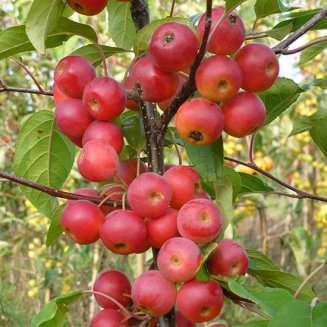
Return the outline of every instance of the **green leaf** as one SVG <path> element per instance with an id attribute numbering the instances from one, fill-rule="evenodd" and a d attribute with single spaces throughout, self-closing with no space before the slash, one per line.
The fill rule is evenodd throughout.
<path id="1" fill-rule="evenodd" d="M 128 50 L 132 48 L 133 44 L 136 34 L 135 28 L 130 12 L 130 2 L 120 2 L 116 0 L 109 0 L 107 7 L 109 15 L 108 17 L 109 23 L 109 33 L 111 37 L 117 46 Z"/>
<path id="2" fill-rule="evenodd" d="M 290 23 L 287 25 L 276 28 L 274 28 L 270 30 L 265 31 L 266 34 L 270 37 L 280 41 L 287 35 L 289 34 L 292 28 L 292 23 Z"/>
<path id="3" fill-rule="evenodd" d="M 136 55 L 137 56 L 138 56 L 146 52 L 148 48 L 152 35 L 157 28 L 164 24 L 168 22 L 178 22 L 186 25 L 193 29 L 194 29 L 194 27 L 189 19 L 177 17 L 169 17 L 164 19 L 158 20 L 156 20 L 145 26 L 136 34 L 136 37 L 133 46 L 134 51 Z"/>
<path id="4" fill-rule="evenodd" d="M 327 41 L 324 41 L 309 47 L 310 48 L 305 49 L 301 52 L 300 57 L 299 65 L 303 65 L 305 64 L 324 51 L 327 47 Z"/>
<path id="5" fill-rule="evenodd" d="M 275 315 L 268 325 L 268 327 L 279 327 L 283 326 L 292 327 L 308 327 L 312 326 L 311 321 L 311 312 L 310 307 L 306 301 L 293 300 L 282 307 L 280 311 Z"/>
<path id="6" fill-rule="evenodd" d="M 227 11 L 238 6 L 244 2 L 248 0 L 225 0 L 225 10 Z"/>
<path id="7" fill-rule="evenodd" d="M 73 55 L 77 55 L 85 57 L 85 58 L 91 62 L 94 67 L 98 66 L 98 65 L 102 64 L 102 59 L 100 54 L 97 48 L 94 44 L 90 44 L 88 45 L 87 45 L 77 49 L 70 54 Z M 101 47 L 106 58 L 107 58 L 116 54 L 129 52 L 130 51 L 121 48 L 105 46 L 103 44 Z"/>
<path id="8" fill-rule="evenodd" d="M 321 302 L 315 305 L 312 310 L 312 326 L 315 327 L 326 327 L 327 325 L 327 313 L 326 315 L 327 309 L 327 302 L 325 301 L 326 302 Z"/>
<path id="9" fill-rule="evenodd" d="M 322 152 L 327 159 L 327 119 L 321 119 L 323 120 L 318 120 L 315 122 L 310 130 L 310 134 L 312 138 L 316 144 Z"/>
<path id="10" fill-rule="evenodd" d="M 224 166 L 223 169 L 223 174 L 228 178 L 232 185 L 233 189 L 233 200 L 234 202 L 242 187 L 242 181 L 240 176 L 238 172 L 236 172 L 233 168 L 226 166 Z"/>
<path id="11" fill-rule="evenodd" d="M 275 315 L 277 311 L 279 311 L 283 305 L 284 305 L 288 302 L 293 301 L 293 296 L 287 291 L 283 289 L 264 287 L 258 283 L 254 285 L 241 285 L 236 281 L 228 277 L 228 284 L 231 291 L 235 294 L 243 298 L 250 300 L 255 303 L 267 314 L 271 317 Z"/>
<path id="12" fill-rule="evenodd" d="M 255 11 L 257 19 L 258 18 L 263 18 L 273 14 L 280 13 L 281 13 L 288 10 L 287 9 L 284 5 L 281 0 L 257 0 L 254 6 Z"/>
<path id="13" fill-rule="evenodd" d="M 252 271 L 265 270 L 274 270 L 279 271 L 280 269 L 279 268 L 272 260 L 262 253 L 256 250 L 252 249 L 246 249 L 248 255 L 250 260 L 249 265 L 249 269 L 254 270 Z"/>
<path id="14" fill-rule="evenodd" d="M 280 288 L 288 290 L 292 294 L 294 294 L 300 285 L 301 285 L 302 281 L 296 277 L 288 273 L 280 271 L 272 270 L 253 270 L 249 268 L 248 273 L 254 277 L 262 284 L 269 287 L 274 288 Z M 299 298 L 307 301 L 311 301 L 315 296 L 315 294 L 310 287 L 306 285 L 302 290 L 301 295 L 300 293 Z"/>
<path id="15" fill-rule="evenodd" d="M 270 192 L 275 190 L 266 184 L 260 179 L 259 178 L 249 174 L 238 172 L 240 173 L 238 173 L 241 178 L 242 186 L 241 191 L 240 189 L 239 194 L 244 194 L 256 192 Z"/>
<path id="16" fill-rule="evenodd" d="M 82 295 L 82 291 L 75 291 L 70 293 L 56 297 L 46 304 L 32 321 L 30 327 L 62 327 L 64 324 L 65 317 L 70 305 L 74 304 Z"/>
<path id="17" fill-rule="evenodd" d="M 46 238 L 46 245 L 47 247 L 53 244 L 60 236 L 63 232 L 62 228 L 61 223 L 60 217 L 65 205 L 60 205 L 55 211 L 52 218 L 51 217 L 51 222 Z"/>
<path id="18" fill-rule="evenodd" d="M 201 264 L 197 270 L 196 275 L 196 279 L 202 281 L 209 281 L 210 277 L 210 275 L 207 270 L 205 266 L 205 264 L 213 252 L 216 248 L 218 243 L 210 242 L 201 247 L 201 251 L 203 259 L 202 258 Z"/>
<path id="19" fill-rule="evenodd" d="M 293 80 L 285 78 L 278 78 L 272 87 L 265 91 L 258 94 L 264 103 L 266 107 L 267 113 L 267 117 L 264 125 L 267 125 L 277 118 L 277 117 L 291 106 L 296 101 L 299 96 L 304 90 L 297 85 Z"/>
<path id="20" fill-rule="evenodd" d="M 135 149 L 141 149 L 144 147 L 145 143 L 144 134 L 144 130 L 140 113 L 138 112 L 129 111 L 124 113 L 123 114 L 121 118 L 121 129 L 125 138 L 130 146 L 131 146 Z"/>
<path id="21" fill-rule="evenodd" d="M 237 327 L 267 327 L 267 326 L 269 322 L 270 321 L 265 320 L 261 320 L 259 321 L 255 321 L 251 322 L 236 326 Z"/>
<path id="22" fill-rule="evenodd" d="M 233 193 L 233 189 L 232 184 L 228 177 L 224 176 L 224 177 L 218 179 L 214 182 L 215 192 L 215 202 L 220 211 L 222 215 L 223 221 L 222 232 L 226 229 L 230 222 L 233 216 L 234 212 Z"/>
<path id="23" fill-rule="evenodd" d="M 16 145 L 16 149 L 14 161 L 14 171 L 17 175 L 42 185 L 57 188 L 62 186 L 70 172 L 74 161 L 75 153 L 75 147 L 67 138 L 63 136 L 55 125 L 54 120 L 54 114 L 49 111 L 45 110 L 33 114 L 27 119 L 22 128 Z M 53 206 L 56 200 L 46 193 L 25 186 L 21 187 L 23 192 L 28 199 L 40 212 L 49 217 L 53 216 Z"/>
<path id="24" fill-rule="evenodd" d="M 51 31 L 56 27 L 61 16 L 64 10 L 65 6 L 62 0 L 34 0 L 28 13 L 26 20 L 26 32 L 29 39 L 37 51 L 44 54 L 46 46 L 45 42 L 47 34 Z"/>
<path id="25" fill-rule="evenodd" d="M 185 142 L 185 148 L 188 155 L 191 161 L 195 168 L 199 173 L 205 182 L 212 182 L 216 180 L 222 176 L 223 170 L 223 163 L 224 159 L 223 152 L 223 144 L 221 136 L 218 140 L 211 144 L 202 146 L 194 145 Z"/>

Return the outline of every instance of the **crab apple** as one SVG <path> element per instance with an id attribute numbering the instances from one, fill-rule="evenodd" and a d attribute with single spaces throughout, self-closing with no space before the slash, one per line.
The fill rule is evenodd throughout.
<path id="1" fill-rule="evenodd" d="M 142 218 L 132 211 L 130 210 L 115 210 L 106 216 L 100 232 L 100 237 L 105 246 L 112 252 L 125 255 L 137 252 L 143 247 L 147 239 L 147 232 L 146 225 Z"/>
<path id="2" fill-rule="evenodd" d="M 125 90 L 120 83 L 111 78 L 107 77 L 99 77 L 95 78 L 86 85 L 84 89 L 83 96 L 83 101 L 89 112 L 95 119 L 100 120 L 112 120 L 119 116 L 124 110 L 126 103 L 126 94 Z"/>
<path id="3" fill-rule="evenodd" d="M 180 235 L 193 241 L 197 243 L 204 243 L 212 241 L 219 233 L 221 229 L 222 225 L 222 218 L 221 214 L 219 210 L 214 203 L 210 200 L 205 199 L 201 198 L 197 198 L 188 202 L 182 206 L 178 213 L 177 220 L 177 227 Z"/>
<path id="4" fill-rule="evenodd" d="M 159 102 L 169 98 L 174 95 L 178 85 L 179 78 L 177 73 L 173 72 L 166 72 L 161 69 L 154 64 L 153 59 L 151 55 L 145 55 L 136 62 L 131 72 L 131 77 L 133 88 L 136 93 L 140 93 L 141 98 L 146 101 L 153 102 Z"/>
<path id="5" fill-rule="evenodd" d="M 260 92 L 266 90 L 272 86 L 276 80 L 278 76 L 279 72 L 279 64 L 277 56 L 271 48 L 264 44 L 252 43 L 253 44 L 248 44 L 242 47 L 235 56 L 235 60 L 239 66 L 242 72 L 243 78 L 242 85 L 241 87 L 245 90 L 251 92 Z"/>
<path id="6" fill-rule="evenodd" d="M 165 172 L 163 176 L 170 186 L 172 190 L 172 199 L 170 204 L 174 209 L 179 209 L 187 202 L 193 199 L 198 197 L 202 189 L 200 176 L 194 167 L 190 166 L 182 165 L 171 167 L 171 168 Z"/>
<path id="7" fill-rule="evenodd" d="M 241 70 L 236 62 L 228 57 L 223 55 L 214 55 L 205 60 L 199 67 L 195 75 L 197 88 L 201 96 L 215 102 L 223 102 L 234 96 L 240 89 L 242 81 L 242 75 Z"/>
<path id="8" fill-rule="evenodd" d="M 189 320 L 178 310 L 175 313 L 175 318 L 177 327 L 196 327 L 196 324 L 193 322 Z"/>
<path id="9" fill-rule="evenodd" d="M 215 324 L 210 327 L 229 327 L 227 325 L 223 324 Z"/>
<path id="10" fill-rule="evenodd" d="M 125 319 L 124 315 L 116 310 L 110 309 L 105 309 L 95 314 L 97 315 L 94 315 L 90 323 L 90 327 L 129 327 L 128 322 L 122 323 L 124 322 L 121 321 Z"/>
<path id="11" fill-rule="evenodd" d="M 176 291 L 175 284 L 164 277 L 159 271 L 155 270 L 150 270 L 140 275 L 139 275 L 132 285 L 132 289 L 131 293 L 133 302 L 137 306 L 143 311 L 155 317 L 164 315 L 170 311 L 173 307 L 175 303 L 176 295 Z"/>
<path id="12" fill-rule="evenodd" d="M 84 132 L 82 142 L 84 146 L 88 141 L 93 140 L 99 140 L 109 144 L 113 146 L 118 155 L 120 153 L 124 145 L 123 134 L 121 130 L 118 126 L 111 122 L 107 121 L 93 121 Z"/>
<path id="13" fill-rule="evenodd" d="M 184 69 L 190 66 L 193 62 L 197 54 L 198 48 L 198 40 L 191 28 L 186 25 L 176 22 L 168 22 L 156 29 L 151 38 L 149 47 L 149 51 L 153 58 L 155 64 L 161 69 L 168 72 L 176 72 Z"/>
<path id="14" fill-rule="evenodd" d="M 162 275 L 168 279 L 174 282 L 185 282 L 190 280 L 194 278 L 197 270 L 200 266 L 202 259 L 202 255 L 200 250 L 198 246 L 192 241 L 188 239 L 180 237 L 173 237 L 165 242 L 160 249 L 158 254 L 157 261 L 158 268 Z"/>
<path id="15" fill-rule="evenodd" d="M 221 287 L 217 283 L 212 280 L 205 282 L 198 281 L 194 279 L 188 282 L 184 283 L 177 293 L 176 304 L 178 307 L 180 312 L 188 319 L 193 322 L 206 322 L 211 320 L 215 318 L 220 312 L 222 308 L 223 304 L 223 293 Z"/>
<path id="16" fill-rule="evenodd" d="M 138 159 L 125 159 L 127 160 L 120 161 L 114 178 L 116 183 L 119 184 L 123 184 L 130 185 L 135 178 L 136 178 L 138 174 L 137 169 L 138 171 Z M 148 171 L 147 167 L 140 159 L 139 164 L 139 174 L 142 174 Z"/>
<path id="17" fill-rule="evenodd" d="M 161 216 L 155 219 L 151 219 L 146 221 L 148 234 L 148 238 L 152 247 L 156 248 L 160 248 L 167 240 L 173 237 L 179 236 L 177 228 L 177 215 L 178 211 L 172 208 L 168 208 L 167 212 Z"/>
<path id="18" fill-rule="evenodd" d="M 89 114 L 86 108 L 83 103 L 80 99 L 68 99 L 61 102 L 56 106 L 55 111 L 55 120 L 60 131 L 65 135 L 72 138 L 77 138 L 81 137 L 88 126 L 92 123 L 93 119 Z"/>
<path id="19" fill-rule="evenodd" d="M 71 99 L 71 97 L 70 97 L 60 90 L 56 83 L 53 83 L 52 89 L 53 91 L 53 97 L 55 105 L 57 105 L 61 102 L 68 99 Z"/>
<path id="20" fill-rule="evenodd" d="M 226 55 L 234 53 L 240 48 L 244 41 L 246 36 L 246 32 L 244 24 L 240 16 L 233 10 L 226 18 L 224 18 L 218 27 L 215 31 L 208 45 L 208 51 L 217 54 Z M 218 22 L 224 14 L 225 9 L 222 7 L 217 7 L 212 10 L 212 22 L 210 32 L 212 32 Z M 206 16 L 204 13 L 200 18 L 197 29 L 199 38 L 202 39 L 204 31 Z"/>
<path id="21" fill-rule="evenodd" d="M 71 142 L 75 144 L 77 147 L 81 148 L 83 147 L 82 142 L 82 136 L 76 137 L 67 136 Z"/>
<path id="22" fill-rule="evenodd" d="M 65 94 L 70 97 L 77 98 L 82 98 L 84 88 L 86 84 L 95 78 L 96 74 L 93 66 L 88 60 L 81 56 L 67 56 L 60 60 L 55 69 L 54 73 L 54 77 L 55 83 L 60 90 Z"/>
<path id="23" fill-rule="evenodd" d="M 176 128 L 179 134 L 186 142 L 197 145 L 206 145 L 215 142 L 221 135 L 224 125 L 224 117 L 221 108 L 214 102 L 204 98 L 192 98 L 181 105 L 177 112 L 175 122 Z"/>
<path id="24" fill-rule="evenodd" d="M 172 191 L 169 185 L 165 179 L 161 176 L 155 173 L 147 172 L 142 174 L 135 179 L 133 181 L 129 186 L 127 193 L 127 199 L 130 206 L 133 211 L 139 215 L 150 219 L 159 217 L 164 214 L 167 210 L 171 200 L 172 196 Z"/>
<path id="25" fill-rule="evenodd" d="M 92 188 L 87 187 L 83 188 L 75 189 L 74 194 L 79 195 L 87 196 L 90 197 L 99 198 L 99 194 L 97 190 L 96 190 Z M 71 202 L 69 201 L 75 201 L 73 200 L 68 200 L 67 203 Z"/>
<path id="26" fill-rule="evenodd" d="M 126 107 L 131 110 L 135 111 L 139 111 L 140 110 L 140 106 L 138 102 L 132 99 L 128 99 L 127 97 Z M 132 91 L 133 89 L 133 84 L 132 77 L 129 75 L 125 77 L 122 83 L 125 88 L 126 91 Z"/>
<path id="27" fill-rule="evenodd" d="M 108 200 L 118 201 L 122 201 L 122 199 L 123 195 L 126 191 L 124 186 L 111 183 L 103 186 L 103 191 L 101 194 L 101 198 Z M 111 212 L 118 209 L 121 209 L 121 207 L 114 206 L 102 205 L 100 208 L 103 212 L 106 215 Z"/>
<path id="28" fill-rule="evenodd" d="M 108 2 L 108 0 L 67 0 L 67 4 L 75 11 L 83 15 L 91 16 L 99 14 L 106 6 Z"/>
<path id="29" fill-rule="evenodd" d="M 209 272 L 214 275 L 219 274 L 227 276 L 239 275 L 243 275 L 247 272 L 249 261 L 247 253 L 244 248 L 241 244 L 233 240 L 226 239 L 219 242 L 216 248 L 213 252 L 206 264 Z"/>
<path id="30" fill-rule="evenodd" d="M 93 182 L 102 182 L 112 178 L 115 174 L 118 166 L 119 160 L 117 153 L 112 146 L 101 141 L 95 140 L 91 140 L 84 145 L 82 151 L 81 151 L 77 161 L 78 169 L 81 175 L 87 180 Z"/>
<path id="31" fill-rule="evenodd" d="M 104 219 L 104 215 L 97 205 L 89 201 L 83 200 L 77 200 L 75 201 L 69 201 L 63 210 L 61 214 L 61 224 L 62 228 L 66 235 L 70 238 L 75 242 L 79 244 L 89 244 L 93 243 L 99 239 L 99 233 L 100 227 L 103 223 Z"/>
<path id="32" fill-rule="evenodd" d="M 101 272 L 97 277 L 93 286 L 93 291 L 102 293 L 106 295 L 111 297 L 125 307 L 128 305 L 129 300 L 129 296 L 131 293 L 131 284 L 127 276 L 122 272 L 118 270 L 113 269 Z M 97 302 L 102 308 L 109 309 L 114 309 L 116 310 L 120 308 L 114 302 L 107 298 L 99 294 L 93 294 Z"/>
<path id="33" fill-rule="evenodd" d="M 240 92 L 229 100 L 224 103 L 222 107 L 225 122 L 224 131 L 230 135 L 239 138 L 241 138 L 252 133 L 254 131 L 264 123 L 266 116 L 266 112 L 265 105 L 259 97 L 253 93 L 247 92 Z"/>

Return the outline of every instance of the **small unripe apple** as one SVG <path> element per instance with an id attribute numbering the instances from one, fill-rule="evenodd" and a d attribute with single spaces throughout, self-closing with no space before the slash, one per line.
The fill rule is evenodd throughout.
<path id="1" fill-rule="evenodd" d="M 213 35 L 208 45 L 208 51 L 217 54 L 225 55 L 234 53 L 240 48 L 244 41 L 246 36 L 246 32 L 244 24 L 240 16 L 233 10 L 220 24 Z M 210 32 L 212 32 L 218 22 L 224 14 L 225 8 L 223 7 L 212 8 L 212 22 Z M 204 32 L 206 14 L 203 14 L 200 19 L 198 25 L 198 34 L 201 40 Z"/>
<path id="2" fill-rule="evenodd" d="M 61 214 L 61 225 L 65 234 L 75 242 L 79 244 L 90 244 L 95 242 L 99 239 L 99 235 L 100 227 L 103 224 L 104 218 L 102 211 L 98 207 L 97 205 L 89 201 L 83 200 L 78 200 L 74 201 L 69 201 L 65 207 Z"/>
<path id="3" fill-rule="evenodd" d="M 259 97 L 253 93 L 247 92 L 240 92 L 229 100 L 224 103 L 222 107 L 225 122 L 224 129 L 225 132 L 232 136 L 240 138 L 250 134 L 258 128 L 264 123 L 266 116 L 266 112 L 265 105 Z"/>
<path id="4" fill-rule="evenodd" d="M 153 57 L 154 63 L 160 68 L 165 71 L 172 72 L 176 72 L 184 69 L 190 66 L 193 62 L 196 56 L 198 49 L 198 41 L 193 31 L 186 25 L 176 22 L 167 22 L 169 23 L 162 24 L 153 34 L 150 41 L 149 50 L 150 53 Z"/>
<path id="5" fill-rule="evenodd" d="M 133 211 L 139 215 L 147 218 L 151 219 L 159 217 L 164 214 L 168 209 L 172 196 L 172 191 L 169 185 L 165 179 L 161 176 L 155 173 L 147 172 L 142 174 L 135 179 L 133 181 L 129 186 L 127 193 L 127 199 L 130 206 Z"/>
<path id="6" fill-rule="evenodd" d="M 210 273 L 215 275 L 219 274 L 227 276 L 239 275 L 243 275 L 247 272 L 249 261 L 248 255 L 243 246 L 239 243 L 233 240 L 226 239 L 221 241 L 220 241 L 207 262 L 206 261 L 206 265 Z"/>
<path id="7" fill-rule="evenodd" d="M 202 282 L 194 279 L 190 281 L 185 283 L 184 283 L 177 293 L 176 303 L 178 307 L 180 312 L 188 319 L 193 322 L 206 322 L 211 320 L 215 318 L 220 312 L 222 308 L 223 304 L 223 294 L 222 290 L 218 284 L 212 280 L 210 280 L 207 282 Z"/>
<path id="8" fill-rule="evenodd" d="M 91 16 L 99 14 L 106 6 L 108 2 L 108 0 L 67 0 L 67 4 L 75 11 L 83 15 Z"/>
<path id="9" fill-rule="evenodd" d="M 178 133 L 186 142 L 197 145 L 207 145 L 216 141 L 221 135 L 224 125 L 224 116 L 220 107 L 216 103 L 204 98 L 192 98 L 181 105 L 177 112 L 175 122 Z"/>
<path id="10" fill-rule="evenodd" d="M 248 44 L 241 48 L 235 56 L 235 60 L 239 66 L 242 72 L 243 79 L 241 87 L 245 90 L 249 92 L 260 92 L 266 90 L 272 86 L 276 80 L 278 76 L 279 72 L 279 64 L 277 56 L 271 48 L 264 44 L 252 43 L 253 44 Z"/>
<path id="11" fill-rule="evenodd" d="M 158 268 L 161 273 L 168 279 L 174 282 L 185 282 L 190 280 L 194 278 L 195 274 L 199 267 L 201 263 L 202 259 L 202 255 L 198 246 L 192 241 L 188 239 L 180 237 L 173 237 L 165 242 L 160 249 L 158 254 L 157 261 Z"/>
<path id="12" fill-rule="evenodd" d="M 155 270 L 150 270 L 140 275 L 139 275 L 133 284 L 131 293 L 134 304 L 141 310 L 155 317 L 164 315 L 170 311 L 173 307 L 175 303 L 176 295 L 176 291 L 175 284 L 164 277 L 159 271 Z"/>
<path id="13" fill-rule="evenodd" d="M 83 96 L 83 102 L 87 108 L 91 116 L 98 120 L 112 120 L 119 116 L 124 110 L 126 103 L 127 99 L 125 90 L 120 83 L 111 78 L 107 77 L 99 77 L 95 78 L 86 85 L 84 89 Z"/>
<path id="14" fill-rule="evenodd" d="M 117 153 L 112 146 L 101 141 L 95 140 L 91 140 L 84 145 L 82 150 L 79 156 L 77 161 L 78 169 L 80 173 L 83 177 L 89 181 L 96 182 L 102 182 L 112 178 L 115 174 L 118 166 L 119 160 Z"/>
<path id="15" fill-rule="evenodd" d="M 67 56 L 60 60 L 55 69 L 54 74 L 54 79 L 56 84 L 59 89 L 69 97 L 78 98 L 82 98 L 84 88 L 86 84 L 96 77 L 94 68 L 88 60 L 81 56 L 77 56 L 71 55 L 72 56 Z"/>
<path id="16" fill-rule="evenodd" d="M 93 288 L 94 291 L 102 293 L 109 296 L 113 298 L 123 306 L 126 307 L 129 301 L 129 296 L 131 293 L 131 284 L 127 276 L 122 272 L 118 270 L 113 269 L 105 271 L 98 275 L 94 283 Z M 114 302 L 107 298 L 99 294 L 94 294 L 95 299 L 100 306 L 106 309 L 114 309 L 116 310 L 120 308 Z"/>

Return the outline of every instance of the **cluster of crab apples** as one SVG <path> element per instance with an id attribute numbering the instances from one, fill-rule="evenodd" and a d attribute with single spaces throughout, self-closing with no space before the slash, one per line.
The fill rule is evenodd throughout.
<path id="1" fill-rule="evenodd" d="M 75 193 L 99 199 L 99 205 L 87 200 L 69 200 L 61 215 L 61 224 L 65 234 L 78 244 L 90 244 L 100 240 L 111 252 L 122 255 L 145 252 L 152 246 L 158 253 L 155 265 L 148 271 L 138 276 L 132 285 L 123 272 L 115 270 L 106 271 L 99 275 L 94 285 L 95 298 L 103 310 L 94 317 L 91 323 L 91 327 L 128 325 L 131 319 L 150 319 L 156 327 L 156 318 L 166 314 L 176 306 L 178 310 L 176 316 L 177 326 L 194 326 L 196 322 L 208 322 L 218 316 L 223 306 L 223 291 L 217 282 L 215 276 L 245 275 L 248 265 L 248 257 L 242 245 L 232 240 L 222 240 L 222 215 L 208 194 L 202 189 L 200 177 L 194 167 L 182 165 L 168 167 L 162 176 L 148 171 L 146 165 L 139 159 L 118 160 L 124 144 L 124 136 L 119 126 L 113 121 L 126 109 L 140 110 L 139 98 L 144 101 L 156 103 L 165 111 L 182 88 L 199 51 L 199 45 L 204 33 L 205 17 L 203 13 L 196 30 L 177 22 L 164 23 L 154 32 L 150 40 L 148 53 L 133 60 L 122 83 L 108 77 L 97 77 L 93 65 L 82 56 L 68 56 L 62 59 L 55 68 L 54 81 L 55 120 L 59 130 L 81 149 L 77 162 L 79 172 L 89 182 L 107 182 L 113 177 L 114 181 L 101 187 L 101 192 L 91 188 L 78 189 Z M 243 137 L 251 133 L 264 123 L 266 112 L 264 104 L 255 93 L 266 90 L 274 84 L 279 72 L 278 60 L 273 51 L 266 45 L 252 43 L 242 46 L 246 35 L 244 25 L 238 14 L 233 11 L 223 19 L 224 8 L 219 7 L 212 10 L 212 25 L 207 48 L 207 56 L 198 67 L 195 76 L 196 87 L 199 95 L 184 102 L 177 112 L 175 122 L 177 131 L 185 141 L 199 146 L 213 143 L 224 132 L 236 137 Z M 201 251 L 209 242 L 217 246 L 206 262 Z M 206 281 L 201 281 L 196 278 L 198 271 L 204 267 L 211 277 Z M 116 201 L 109 206 L 104 200 Z"/>

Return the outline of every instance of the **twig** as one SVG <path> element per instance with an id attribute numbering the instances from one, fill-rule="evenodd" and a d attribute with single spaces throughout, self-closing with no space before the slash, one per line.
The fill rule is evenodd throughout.
<path id="1" fill-rule="evenodd" d="M 143 0 L 132 0 L 130 10 L 136 31 L 138 31 L 148 24 L 150 20 L 149 11 L 147 1 Z"/>
<path id="2" fill-rule="evenodd" d="M 42 93 L 40 90 L 25 88 L 20 88 L 12 87 L 5 85 L 1 80 L 0 83 L 0 93 L 5 92 L 15 92 L 22 93 L 35 94 L 49 96 L 53 96 L 53 92 L 51 91 L 47 91 L 43 90 Z"/>
<path id="3" fill-rule="evenodd" d="M 325 261 L 319 266 L 305 278 L 301 284 L 296 291 L 294 295 L 295 300 L 300 294 L 302 290 L 306 284 L 309 280 L 310 279 L 320 270 L 326 265 L 326 261 Z"/>
<path id="4" fill-rule="evenodd" d="M 276 54 L 280 54 L 284 51 L 288 49 L 289 46 L 302 36 L 308 31 L 315 25 L 327 16 L 327 7 L 325 7 L 297 30 L 292 34 L 282 41 L 279 44 L 272 48 L 272 49 Z"/>
<path id="5" fill-rule="evenodd" d="M 322 42 L 326 42 L 327 40 L 327 36 L 325 36 L 316 39 L 301 46 L 297 48 L 289 50 L 282 50 L 281 53 L 283 55 L 290 55 L 303 51 L 303 50 L 308 48 L 316 44 L 318 44 Z"/>

